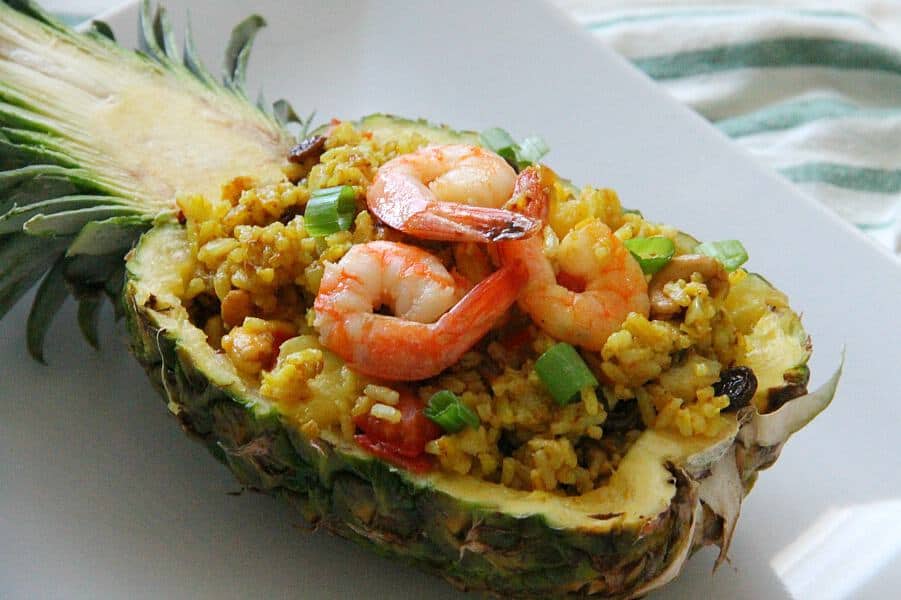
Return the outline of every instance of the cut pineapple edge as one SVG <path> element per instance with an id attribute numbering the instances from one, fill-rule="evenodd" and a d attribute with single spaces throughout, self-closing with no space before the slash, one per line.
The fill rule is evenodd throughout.
<path id="1" fill-rule="evenodd" d="M 165 11 L 140 3 L 141 55 L 117 46 L 101 25 L 85 35 L 73 32 L 27 0 L 0 1 L 0 319 L 36 282 L 40 283 L 27 324 L 29 350 L 39 360 L 50 320 L 70 294 L 79 302 L 78 321 L 86 339 L 96 344 L 99 302 L 105 295 L 124 311 L 132 349 L 187 431 L 199 438 L 247 486 L 287 497 L 307 515 L 342 535 L 413 561 L 461 586 L 520 595 L 579 592 L 627 597 L 640 596 L 674 578 L 693 549 L 713 542 L 721 547 L 719 562 L 725 557 L 741 504 L 758 471 L 773 463 L 786 439 L 830 404 L 842 367 L 816 392 L 789 399 L 773 413 L 761 414 L 752 406 L 728 415 L 729 425 L 714 438 L 688 438 L 662 431 L 644 430 L 605 485 L 577 497 L 521 491 L 469 477 L 435 471 L 419 475 L 385 463 L 327 430 L 314 440 L 240 377 L 232 364 L 208 344 L 205 333 L 192 323 L 178 292 L 183 284 L 177 267 L 192 256 L 184 228 L 175 222 L 175 194 L 216 195 L 224 182 L 251 173 L 261 184 L 282 180 L 286 153 L 296 140 L 286 127 L 291 120 L 307 128 L 286 102 L 252 105 L 243 86 L 250 48 L 264 20 L 253 15 L 236 26 L 227 49 L 222 82 L 200 63 L 188 30 L 183 51 L 177 48 Z M 811 353 L 807 336 L 794 312 L 774 310 L 754 327 L 746 341 L 761 351 L 746 353 L 758 378 L 772 388 L 788 383 L 787 372 L 803 367 Z M 369 132 L 388 137 L 413 130 L 434 143 L 478 143 L 478 134 L 385 115 L 373 115 L 358 122 Z M 619 568 L 635 575 L 624 581 L 604 577 Z M 408 520 L 423 534 L 401 539 Z"/>
<path id="2" fill-rule="evenodd" d="M 102 296 L 115 297 L 122 280 L 121 258 L 141 233 L 157 222 L 174 219 L 176 194 L 213 194 L 238 172 L 252 172 L 263 182 L 281 180 L 285 155 L 295 140 L 284 125 L 299 120 L 287 102 L 255 106 L 248 99 L 244 88 L 245 71 L 254 36 L 265 22 L 256 15 L 237 25 L 230 40 L 221 82 L 207 71 L 198 58 L 188 30 L 183 54 L 177 47 L 164 9 L 151 13 L 149 1 L 141 4 L 141 54 L 126 50 L 104 35 L 104 26 L 85 34 L 76 33 L 28 0 L 0 1 L 0 265 L 0 318 L 37 282 L 42 279 L 28 323 L 28 349 L 39 360 L 50 319 L 70 293 L 79 300 L 79 321 L 86 338 L 96 345 L 97 316 Z"/>
<path id="3" fill-rule="evenodd" d="M 236 172 L 254 172 L 261 181 L 277 181 L 283 177 L 281 168 L 292 139 L 280 124 L 251 104 L 241 94 L 212 83 L 207 84 L 172 59 L 164 65 L 96 38 L 88 38 L 67 31 L 65 35 L 48 25 L 34 26 L 34 20 L 3 5 L 0 69 L 8 110 L 36 129 L 44 128 L 54 138 L 47 146 L 61 152 L 109 186 L 108 191 L 128 195 L 122 200 L 152 210 L 170 210 L 176 192 L 187 194 L 214 194 Z M 186 142 L 190 142 L 190 152 L 185 151 Z"/>

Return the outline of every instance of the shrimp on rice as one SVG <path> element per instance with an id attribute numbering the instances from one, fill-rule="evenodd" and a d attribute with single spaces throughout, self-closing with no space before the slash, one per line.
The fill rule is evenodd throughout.
<path id="1" fill-rule="evenodd" d="M 368 209 L 388 226 L 421 239 L 461 242 L 491 242 L 527 238 L 541 230 L 540 221 L 501 207 L 511 198 L 517 173 L 499 155 L 477 146 L 453 144 L 440 146 L 430 146 L 398 157 L 382 165 L 367 192 Z"/>
<path id="2" fill-rule="evenodd" d="M 507 266 L 522 265 L 529 275 L 518 300 L 519 307 L 530 316 L 538 326 L 557 339 L 594 351 L 600 351 L 611 334 L 621 327 L 629 313 L 635 312 L 647 317 L 649 312 L 648 286 L 640 265 L 622 243 L 600 219 L 594 218 L 580 222 L 561 240 L 555 256 L 556 266 L 545 253 L 542 235 L 525 240 L 505 242 L 498 245 L 501 262 Z M 529 177 L 525 170 L 518 180 L 514 197 L 522 198 L 523 211 L 538 217 L 547 213 L 548 191 L 537 171 Z"/>
<path id="3" fill-rule="evenodd" d="M 338 263 L 327 265 L 314 306 L 316 315 L 314 325 L 319 331 L 322 344 L 345 360 L 353 369 L 370 376 L 388 380 L 420 380 L 436 375 L 453 364 L 492 328 L 515 301 L 524 281 L 524 271 L 517 266 L 503 267 L 476 285 L 460 298 L 462 288 L 437 258 L 421 248 L 394 242 L 376 241 L 353 246 Z M 391 311 L 394 316 L 376 313 L 383 307 Z"/>

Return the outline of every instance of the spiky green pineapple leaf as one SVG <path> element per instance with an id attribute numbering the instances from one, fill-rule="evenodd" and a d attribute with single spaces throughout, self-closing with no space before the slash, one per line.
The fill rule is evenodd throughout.
<path id="1" fill-rule="evenodd" d="M 74 288 L 78 294 L 90 293 L 106 289 L 106 284 L 109 278 L 113 277 L 122 261 L 115 255 L 110 254 L 95 256 L 81 254 L 68 257 L 65 263 L 65 272 L 67 280 L 72 282 Z"/>
<path id="2" fill-rule="evenodd" d="M 252 175 L 264 181 L 281 179 L 284 156 L 294 140 L 271 109 L 253 107 L 245 94 L 246 71 L 253 40 L 264 23 L 260 17 L 250 17 L 236 27 L 228 44 L 222 81 L 215 79 L 201 62 L 188 28 L 181 51 L 165 10 L 142 0 L 139 25 L 140 53 L 119 47 L 109 27 L 96 21 L 87 33 L 76 33 L 28 0 L 0 0 L 0 319 L 33 284 L 44 278 L 32 310 L 28 348 L 39 358 L 50 314 L 59 307 L 64 290 L 71 290 L 79 300 L 79 325 L 89 343 L 96 344 L 96 322 L 101 296 L 117 297 L 123 278 L 122 258 L 142 233 L 157 222 L 174 218 L 176 194 L 217 194 L 222 183 L 238 175 Z"/>
<path id="3" fill-rule="evenodd" d="M 103 302 L 103 297 L 98 293 L 93 293 L 80 298 L 77 314 L 77 318 L 80 331 L 87 342 L 95 349 L 99 349 L 99 337 L 98 333 L 99 317 Z"/>
<path id="4" fill-rule="evenodd" d="M 114 216 L 106 220 L 90 222 L 83 227 L 67 249 L 67 256 L 86 255 L 92 256 L 115 255 L 121 255 L 128 251 L 140 236 L 151 224 L 146 217 L 138 215 Z"/>
<path id="5" fill-rule="evenodd" d="M 0 132 L 0 169 L 9 170 L 32 166 L 57 166 L 74 168 L 78 165 L 64 154 L 40 147 L 27 146 L 14 143 Z M 3 119 L 2 108 L 0 105 L 0 119 Z"/>
<path id="6" fill-rule="evenodd" d="M 174 34 L 166 11 L 164 7 L 160 6 L 157 11 L 153 21 L 153 33 L 156 39 L 158 45 L 169 60 L 176 62 L 179 60 L 179 52 Z"/>
<path id="7" fill-rule="evenodd" d="M 15 204 L 23 204 L 30 201 L 34 202 L 96 189 L 95 184 L 90 178 L 89 174 L 83 170 L 63 167 L 55 165 L 30 165 L 21 168 L 0 172 L 0 213 L 7 211 Z M 20 196 L 19 201 L 15 199 L 16 193 Z"/>
<path id="8" fill-rule="evenodd" d="M 0 216 L 0 235 L 22 230 L 32 234 L 76 234 L 84 223 L 85 217 L 90 218 L 97 212 L 82 212 L 93 208 L 99 211 L 121 210 L 130 215 L 133 209 L 126 207 L 117 209 L 108 196 L 72 195 L 47 199 L 22 206 L 14 205 L 5 213 Z M 60 225 L 62 220 L 67 220 L 66 232 Z"/>
<path id="9" fill-rule="evenodd" d="M 251 15 L 236 26 L 231 35 L 225 55 L 224 70 L 224 84 L 238 94 L 246 98 L 246 71 L 254 40 L 257 34 L 266 24 L 265 20 L 259 15 Z"/>
<path id="10" fill-rule="evenodd" d="M 172 60 L 178 60 L 171 55 L 175 50 L 175 42 L 167 16 L 163 7 L 159 7 L 154 14 L 149 2 L 142 2 L 139 13 L 139 46 L 140 50 L 161 64 L 170 65 Z"/>
<path id="11" fill-rule="evenodd" d="M 115 35 L 112 29 L 106 22 L 99 20 L 93 20 L 87 33 L 91 35 L 100 36 L 115 43 L 116 40 Z"/>
<path id="12" fill-rule="evenodd" d="M 66 238 L 43 239 L 30 236 L 22 232 L 18 232 L 0 237 L 0 315 L 5 314 L 43 275 L 64 251 L 70 239 Z"/>
<path id="13" fill-rule="evenodd" d="M 284 99 L 280 99 L 272 104 L 272 114 L 276 120 L 284 126 L 291 124 L 295 124 L 299 126 L 298 132 L 296 137 L 299 141 L 307 138 L 310 133 L 317 112 L 314 110 L 305 118 L 301 117 L 295 110 L 289 101 Z"/>
<path id="14" fill-rule="evenodd" d="M 215 77 L 210 73 L 201 60 L 197 51 L 193 36 L 192 22 L 188 14 L 185 29 L 184 45 L 183 54 L 183 64 L 192 74 L 199 81 L 209 87 L 213 87 L 217 86 Z"/>
<path id="15" fill-rule="evenodd" d="M 81 208 L 56 213 L 40 214 L 33 216 L 25 222 L 22 228 L 27 234 L 37 236 L 62 236 L 75 235 L 84 227 L 90 223 L 120 216 L 129 216 L 134 214 L 134 209 L 112 205 L 101 205 Z"/>
<path id="16" fill-rule="evenodd" d="M 43 10 L 38 3 L 31 0 L 4 0 L 4 2 L 14 9 L 24 14 L 29 16 L 38 21 L 56 29 L 63 31 L 68 30 L 67 26 L 47 12 Z"/>
<path id="17" fill-rule="evenodd" d="M 44 277 L 36 293 L 33 305 L 27 320 L 27 344 L 29 352 L 38 362 L 45 363 L 43 353 L 44 340 L 54 317 L 69 295 L 69 291 L 64 274 L 65 266 L 65 258 L 61 255 Z"/>
<path id="18" fill-rule="evenodd" d="M 283 124 L 292 123 L 303 124 L 303 120 L 296 112 L 291 104 L 287 100 L 281 99 L 273 103 L 273 111 L 277 119 Z"/>
<path id="19" fill-rule="evenodd" d="M 113 269 L 108 275 L 103 286 L 102 292 L 109 300 L 114 310 L 115 319 L 118 320 L 124 316 L 124 308 L 121 296 L 125 280 L 125 263 L 121 261 L 114 265 Z"/>

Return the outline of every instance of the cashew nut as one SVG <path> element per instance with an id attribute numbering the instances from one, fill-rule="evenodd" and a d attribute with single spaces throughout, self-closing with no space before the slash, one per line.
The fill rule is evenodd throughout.
<path id="1" fill-rule="evenodd" d="M 720 261 L 710 256 L 695 254 L 676 256 L 665 266 L 653 276 L 649 284 L 648 292 L 650 300 L 650 318 L 655 319 L 666 319 L 680 312 L 684 308 L 664 293 L 664 286 L 668 283 L 679 280 L 690 281 L 692 273 L 699 273 L 703 278 L 711 297 L 721 299 L 727 295 L 729 290 L 728 274 Z"/>

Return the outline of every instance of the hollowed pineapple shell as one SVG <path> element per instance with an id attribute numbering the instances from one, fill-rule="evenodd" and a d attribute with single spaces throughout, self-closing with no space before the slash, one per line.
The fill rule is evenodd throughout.
<path id="1" fill-rule="evenodd" d="M 760 415 L 752 407 L 734 414 L 731 426 L 713 441 L 648 430 L 632 446 L 607 485 L 580 497 L 561 497 L 542 492 L 522 492 L 467 477 L 436 473 L 420 476 L 389 465 L 334 437 L 310 439 L 240 378 L 230 363 L 207 344 L 203 332 L 192 324 L 173 287 L 178 258 L 185 255 L 188 243 L 180 226 L 164 226 L 146 233 L 128 261 L 124 299 L 133 350 L 187 432 L 199 439 L 250 488 L 285 498 L 297 507 L 309 522 L 435 573 L 462 588 L 486 590 L 515 597 L 542 597 L 590 594 L 615 598 L 637 597 L 673 579 L 692 552 L 705 544 L 719 544 L 724 558 L 743 498 L 760 470 L 775 462 L 785 440 L 830 403 L 838 375 L 816 393 L 790 400 L 776 413 Z"/>
<path id="2" fill-rule="evenodd" d="M 188 252 L 184 231 L 175 221 L 172 191 L 208 193 L 220 183 L 250 170 L 266 179 L 276 178 L 292 137 L 283 126 L 297 116 L 282 102 L 272 111 L 251 106 L 243 89 L 249 45 L 263 21 L 253 16 L 237 27 L 229 45 L 224 80 L 219 84 L 197 59 L 189 38 L 180 59 L 163 12 L 152 15 L 145 1 L 142 10 L 142 56 L 116 47 L 103 26 L 86 35 L 73 33 L 26 0 L 0 1 L 0 317 L 37 281 L 42 280 L 28 323 L 30 351 L 38 358 L 49 321 L 69 293 L 80 301 L 79 322 L 89 341 L 95 342 L 99 298 L 105 293 L 124 307 L 132 349 L 184 428 L 230 468 L 246 487 L 286 498 L 311 522 L 435 573 L 462 587 L 524 598 L 592 594 L 612 598 L 639 596 L 675 577 L 693 549 L 717 543 L 725 556 L 743 497 L 759 470 L 773 463 L 787 438 L 829 404 L 838 375 L 819 391 L 803 397 L 806 369 L 779 359 L 762 361 L 783 405 L 778 411 L 761 416 L 752 408 L 740 411 L 718 439 L 701 441 L 648 430 L 634 444 L 607 485 L 579 498 L 520 492 L 466 477 L 439 474 L 415 475 L 380 461 L 335 437 L 308 438 L 236 375 L 233 367 L 207 344 L 203 332 L 192 324 L 178 296 L 179 272 Z M 363 127 L 386 137 L 412 129 L 436 142 L 477 141 L 477 135 L 377 114 L 362 121 Z M 776 336 L 793 357 L 809 355 L 806 336 L 791 316 L 785 318 L 785 336 Z M 141 152 L 162 146 L 166 151 L 148 160 Z M 123 270 L 121 257 L 143 233 Z M 159 96 L 166 97 L 163 110 L 149 108 Z M 757 336 L 764 342 L 778 327 Z M 103 85 L 85 84 L 92 76 Z"/>

